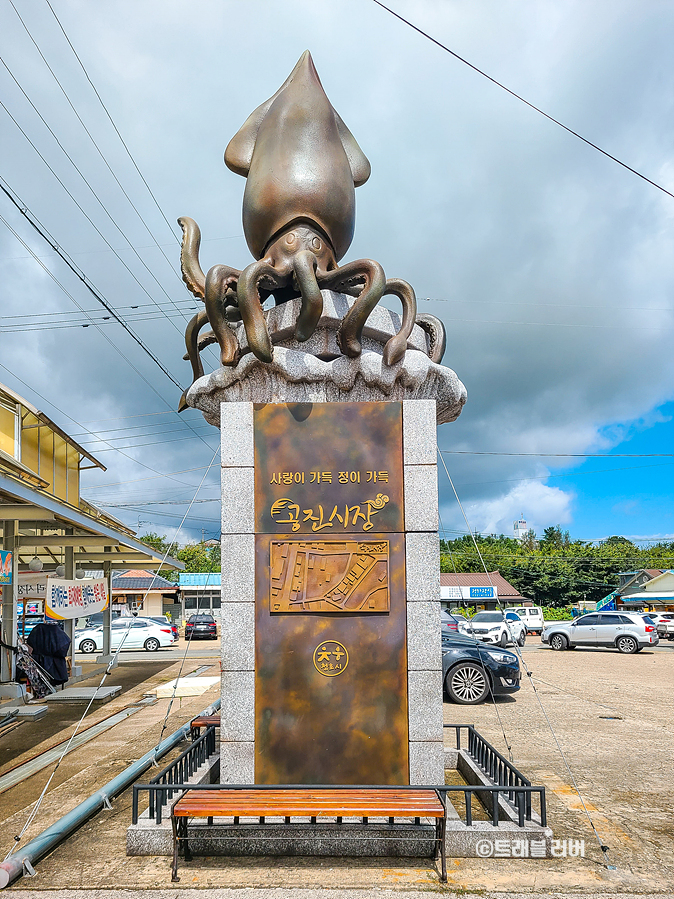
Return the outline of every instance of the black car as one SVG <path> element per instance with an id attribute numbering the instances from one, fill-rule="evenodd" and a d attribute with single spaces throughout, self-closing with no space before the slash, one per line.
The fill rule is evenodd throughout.
<path id="1" fill-rule="evenodd" d="M 209 639 L 217 639 L 217 628 L 215 620 L 211 615 L 205 614 L 191 615 L 185 626 L 185 638 L 190 639 L 202 638 Z"/>
<path id="2" fill-rule="evenodd" d="M 486 699 L 490 693 L 495 696 L 517 692 L 520 688 L 520 668 L 518 658 L 516 654 L 499 646 L 490 646 L 465 635 L 442 633 L 443 681 L 445 693 L 452 701 L 461 704 L 477 704 Z"/>

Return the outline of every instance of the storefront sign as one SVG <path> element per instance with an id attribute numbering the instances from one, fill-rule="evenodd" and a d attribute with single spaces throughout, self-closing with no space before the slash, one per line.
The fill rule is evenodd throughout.
<path id="1" fill-rule="evenodd" d="M 45 604 L 45 610 L 47 617 L 60 620 L 74 619 L 101 611 L 108 606 L 107 584 L 105 579 L 67 580 L 48 577 Z"/>
<path id="2" fill-rule="evenodd" d="M 8 551 L 0 550 L 0 584 L 5 584 L 10 585 L 12 582 L 12 552 Z"/>

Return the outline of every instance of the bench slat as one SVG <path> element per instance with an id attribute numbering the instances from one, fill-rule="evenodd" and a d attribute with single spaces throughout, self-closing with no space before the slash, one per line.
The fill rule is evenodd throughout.
<path id="1" fill-rule="evenodd" d="M 435 792 L 426 790 L 413 791 L 299 790 L 226 790 L 219 791 L 190 790 L 173 805 L 174 817 L 198 817 L 261 816 L 265 815 L 305 817 L 367 816 L 428 817 L 440 818 L 444 816 L 444 807 Z"/>

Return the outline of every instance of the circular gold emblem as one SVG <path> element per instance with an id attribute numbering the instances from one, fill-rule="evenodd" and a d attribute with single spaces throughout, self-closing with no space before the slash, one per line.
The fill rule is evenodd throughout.
<path id="1" fill-rule="evenodd" d="M 327 640 L 320 643 L 316 648 L 313 655 L 313 662 L 315 667 L 319 673 L 327 677 L 333 677 L 343 673 L 348 664 L 348 653 L 345 647 L 340 643 L 336 641 Z"/>

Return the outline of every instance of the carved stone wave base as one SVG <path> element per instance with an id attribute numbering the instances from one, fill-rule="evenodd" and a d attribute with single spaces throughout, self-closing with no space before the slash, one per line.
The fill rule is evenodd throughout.
<path id="1" fill-rule="evenodd" d="M 391 367 L 384 363 L 382 354 L 386 343 L 400 328 L 400 316 L 383 307 L 374 309 L 363 332 L 363 352 L 359 357 L 349 358 L 339 354 L 336 337 L 340 323 L 353 302 L 353 298 L 323 290 L 324 310 L 314 335 L 303 345 L 294 338 L 294 327 L 299 311 L 299 301 L 287 302 L 264 313 L 274 347 L 273 363 L 261 363 L 248 349 L 242 325 L 236 330 L 244 355 L 236 367 L 223 367 L 197 380 L 187 392 L 187 404 L 202 411 L 207 421 L 218 427 L 220 423 L 220 403 L 228 402 L 279 403 L 393 401 L 435 399 L 438 425 L 458 418 L 467 397 L 465 386 L 451 369 L 433 362 L 425 352 L 428 338 L 419 326 L 415 326 L 408 342 L 408 348 L 402 360 Z"/>

